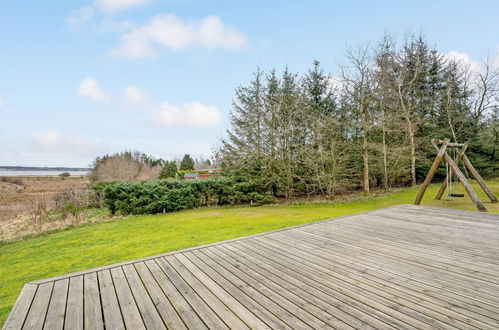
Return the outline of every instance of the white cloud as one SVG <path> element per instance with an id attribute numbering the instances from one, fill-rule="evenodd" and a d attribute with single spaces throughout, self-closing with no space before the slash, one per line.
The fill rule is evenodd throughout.
<path id="1" fill-rule="evenodd" d="M 2 97 L 0 95 L 0 109 L 3 107 L 4 101 Z"/>
<path id="2" fill-rule="evenodd" d="M 126 20 L 121 21 L 109 19 L 105 19 L 97 26 L 97 30 L 104 33 L 115 32 L 121 32 L 126 31 L 131 29 L 136 26 L 133 22 Z"/>
<path id="3" fill-rule="evenodd" d="M 223 116 L 216 106 L 206 105 L 199 102 L 191 102 L 180 105 L 176 105 L 166 101 L 160 103 L 156 102 L 146 93 L 137 86 L 130 85 L 126 87 L 124 92 L 125 104 L 131 106 L 139 106 L 145 111 L 146 115 L 142 120 L 146 124 L 157 127 L 210 127 L 218 125 L 222 122 Z"/>
<path id="4" fill-rule="evenodd" d="M 96 144 L 80 136 L 64 134 L 64 133 L 58 130 L 45 130 L 34 132 L 31 137 L 32 146 L 37 150 L 46 151 L 51 151 L 66 152 L 86 154 L 92 154 L 105 152 L 107 148 L 103 145 Z"/>
<path id="5" fill-rule="evenodd" d="M 129 105 L 134 106 L 134 105 L 145 106 L 153 106 L 154 102 L 150 96 L 139 88 L 139 87 L 132 85 L 130 85 L 125 88 L 124 94 L 125 100 L 125 105 Z"/>
<path id="6" fill-rule="evenodd" d="M 74 30 L 78 30 L 94 16 L 94 12 L 95 12 L 93 7 L 83 7 L 72 11 L 70 15 L 66 18 L 66 23 Z"/>
<path id="7" fill-rule="evenodd" d="M 473 73 L 479 73 L 483 71 L 483 68 L 480 62 L 471 59 L 471 58 L 468 53 L 455 51 L 451 51 L 446 54 L 444 54 L 444 58 L 454 61 L 457 63 L 466 67 Z"/>
<path id="8" fill-rule="evenodd" d="M 146 120 L 150 125 L 160 127 L 183 127 L 187 126 L 194 127 L 210 127 L 220 124 L 222 120 L 222 115 L 218 109 L 214 106 L 207 105 L 197 102 L 192 102 L 181 105 L 175 105 L 168 102 L 162 102 L 160 106 L 150 113 L 146 119 Z"/>
<path id="9" fill-rule="evenodd" d="M 119 46 L 111 52 L 112 56 L 135 59 L 142 58 L 150 58 L 157 55 L 154 46 L 159 45 L 174 50 L 179 50 L 194 46 L 210 48 L 219 48 L 227 50 L 238 50 L 244 47 L 247 42 L 246 36 L 234 27 L 225 25 L 218 16 L 209 16 L 198 21 L 188 20 L 184 20 L 172 14 L 163 14 L 153 18 L 148 22 L 123 35 Z"/>
<path id="10" fill-rule="evenodd" d="M 66 23 L 74 30 L 78 30 L 95 16 L 97 11 L 113 12 L 127 9 L 133 7 L 138 7 L 152 1 L 150 0 L 95 0 L 93 5 L 79 8 L 71 11 L 70 15 L 66 19 Z M 107 32 L 122 31 L 133 27 L 128 21 L 120 22 L 103 21 L 100 28 Z"/>
<path id="11" fill-rule="evenodd" d="M 86 97 L 94 101 L 100 102 L 104 102 L 109 99 L 108 94 L 101 89 L 98 83 L 94 78 L 90 77 L 86 77 L 80 84 L 77 89 L 77 94 L 83 97 Z"/>
<path id="12" fill-rule="evenodd" d="M 137 7 L 145 4 L 151 1 L 149 0 L 96 0 L 96 4 L 102 9 L 106 11 L 118 11 L 127 9 L 133 7 Z"/>

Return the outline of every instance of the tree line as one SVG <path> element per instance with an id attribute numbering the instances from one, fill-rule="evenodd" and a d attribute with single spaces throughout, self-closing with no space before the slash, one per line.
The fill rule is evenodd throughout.
<path id="1" fill-rule="evenodd" d="M 205 169 L 211 167 L 211 160 L 202 158 L 194 159 L 188 154 L 185 154 L 182 159 L 174 160 L 169 161 L 161 158 L 157 158 L 138 151 L 125 151 L 99 157 L 95 159 L 91 167 L 89 178 L 92 183 L 116 181 L 141 181 L 159 179 L 173 179 L 182 178 L 182 173 L 199 169 Z"/>
<path id="2" fill-rule="evenodd" d="M 484 177 L 497 176 L 499 165 L 499 73 L 497 57 L 489 56 L 478 68 L 444 55 L 420 36 L 407 36 L 400 45 L 387 35 L 379 44 L 354 47 L 347 50 L 344 64 L 337 75 L 328 74 L 317 60 L 304 75 L 298 75 L 287 68 L 280 74 L 274 69 L 267 71 L 257 68 L 249 84 L 236 88 L 231 115 L 231 125 L 214 156 L 228 176 L 253 183 L 262 191 L 285 197 L 319 194 L 330 196 L 354 189 L 362 189 L 367 195 L 372 188 L 389 189 L 394 186 L 413 185 L 424 178 L 436 154 L 430 143 L 431 138 L 449 138 L 454 142 L 469 142 L 469 157 Z"/>

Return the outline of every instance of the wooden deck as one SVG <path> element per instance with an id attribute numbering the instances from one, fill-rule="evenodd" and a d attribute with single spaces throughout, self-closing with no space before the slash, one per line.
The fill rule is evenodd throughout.
<path id="1" fill-rule="evenodd" d="M 5 329 L 82 329 L 141 329 L 184 328 L 199 329 L 338 328 L 387 329 L 392 328 L 499 329 L 499 215 L 406 205 L 344 217 L 185 250 L 29 283 L 25 285 L 5 325 Z"/>

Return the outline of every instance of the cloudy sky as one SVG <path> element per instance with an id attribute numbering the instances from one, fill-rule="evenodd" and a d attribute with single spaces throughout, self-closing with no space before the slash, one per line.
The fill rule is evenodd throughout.
<path id="1" fill-rule="evenodd" d="M 158 157 L 173 158 L 188 153 L 208 156 L 227 126 L 234 88 L 247 82 L 256 66 L 281 69 L 287 65 L 293 71 L 304 72 L 316 58 L 320 60 L 328 71 L 336 71 L 345 51 L 346 46 L 378 40 L 387 32 L 401 36 L 407 32 L 421 32 L 444 53 L 469 61 L 478 61 L 491 52 L 497 51 L 499 44 L 499 1 L 308 1 L 136 0 L 87 0 L 77 1 L 1 0 L 0 9 L 0 165 L 53 166 L 87 166 L 97 155 L 129 149 L 137 149 Z"/>

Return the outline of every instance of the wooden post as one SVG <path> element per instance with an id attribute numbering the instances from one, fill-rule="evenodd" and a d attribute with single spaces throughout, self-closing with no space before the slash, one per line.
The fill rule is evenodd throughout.
<path id="1" fill-rule="evenodd" d="M 467 193 L 478 209 L 479 211 L 484 212 L 488 212 L 486 208 L 482 203 L 476 194 L 464 175 L 456 165 L 450 156 L 445 153 L 444 158 L 452 169 L 456 175 L 458 179 L 463 185 Z"/>
<path id="2" fill-rule="evenodd" d="M 416 205 L 420 205 L 422 199 L 427 188 L 431 182 L 432 179 L 435 173 L 439 166 L 443 156 L 447 156 L 446 152 L 447 146 L 450 140 L 449 139 L 445 139 L 427 175 L 416 197 L 415 204 Z M 432 143 L 435 147 L 435 141 L 433 138 Z"/>
<path id="3" fill-rule="evenodd" d="M 466 155 L 462 155 L 465 157 L 463 157 L 464 163 L 466 167 L 474 177 L 492 202 L 495 203 L 499 201 L 487 185 L 476 169 L 474 167 L 469 160 Z"/>
<path id="4" fill-rule="evenodd" d="M 440 200 L 445 191 L 446 190 L 449 178 L 449 175 L 452 179 L 452 172 L 450 172 L 446 177 L 439 190 L 436 197 L 437 200 Z M 464 143 L 457 157 L 456 162 L 455 162 L 458 167 L 460 163 L 465 155 L 464 154 L 467 148 L 467 143 Z"/>

